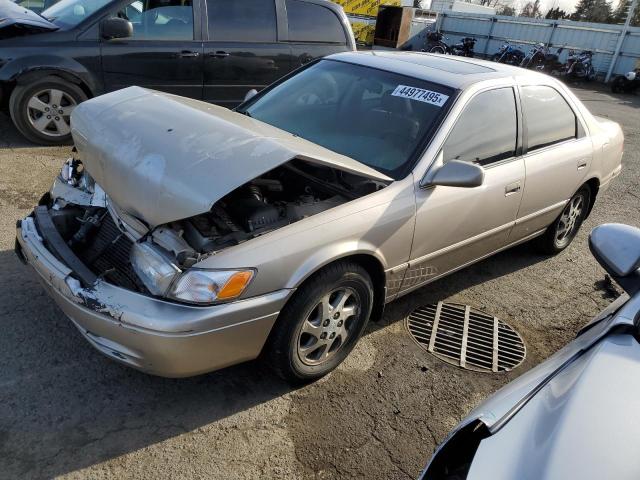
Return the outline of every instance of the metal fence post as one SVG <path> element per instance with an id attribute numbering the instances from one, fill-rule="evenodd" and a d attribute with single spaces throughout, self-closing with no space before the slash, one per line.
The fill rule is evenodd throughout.
<path id="1" fill-rule="evenodd" d="M 552 26 L 551 32 L 548 38 L 547 43 L 547 48 L 550 48 L 552 45 L 552 39 L 558 25 L 558 23 L 557 22 L 553 22 L 551 26 Z"/>
<path id="2" fill-rule="evenodd" d="M 628 14 L 625 22 L 618 39 L 614 53 L 612 57 L 610 65 L 605 78 L 605 83 L 609 82 L 619 56 L 621 49 L 623 43 L 626 37 L 632 17 L 637 6 L 637 0 L 633 0 L 629 8 Z"/>
<path id="3" fill-rule="evenodd" d="M 483 53 L 483 56 L 486 57 L 490 40 L 491 40 L 494 28 L 495 22 L 496 24 L 498 20 L 496 17 L 492 17 L 491 20 L 490 28 L 488 34 Z"/>

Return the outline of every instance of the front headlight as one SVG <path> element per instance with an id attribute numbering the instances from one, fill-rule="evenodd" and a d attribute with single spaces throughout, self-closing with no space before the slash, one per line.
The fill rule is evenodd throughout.
<path id="1" fill-rule="evenodd" d="M 254 270 L 247 269 L 239 270 L 208 270 L 192 269 L 182 272 L 178 266 L 174 264 L 169 254 L 148 242 L 134 243 L 131 252 L 131 264 L 136 274 L 152 294 L 194 304 L 211 304 L 217 302 L 232 300 L 240 296 L 249 284 L 254 275 Z"/>
<path id="2" fill-rule="evenodd" d="M 151 293 L 155 295 L 165 295 L 175 278 L 180 273 L 180 269 L 172 263 L 168 255 L 167 255 L 147 242 L 133 244 L 130 257 L 133 270 Z"/>
<path id="3" fill-rule="evenodd" d="M 183 273 L 173 285 L 168 296 L 175 299 L 191 303 L 202 304 L 210 304 L 219 301 L 226 301 L 234 299 L 241 295 L 252 279 L 254 275 L 254 270 L 201 270 L 193 269 Z"/>

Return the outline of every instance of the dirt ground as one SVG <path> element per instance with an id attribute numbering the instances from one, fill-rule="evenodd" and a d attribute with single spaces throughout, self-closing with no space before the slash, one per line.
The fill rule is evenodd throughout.
<path id="1" fill-rule="evenodd" d="M 622 222 L 640 226 L 640 96 L 616 96 L 594 87 L 575 90 L 593 112 L 622 123 L 627 140 L 623 172 L 607 193 L 603 195 L 573 244 L 562 254 L 552 259 L 534 254 L 526 245 L 509 250 L 420 290 L 388 306 L 383 323 L 372 325 L 346 363 L 324 380 L 294 391 L 273 375 L 266 366 L 253 362 L 191 379 L 172 380 L 148 376 L 113 363 L 93 350 L 41 289 L 34 274 L 13 255 L 15 220 L 25 215 L 50 184 L 70 148 L 35 148 L 21 139 L 6 117 L 0 115 L 0 376 L 0 478 L 116 478 L 123 479 L 200 478 L 243 479 L 271 478 L 308 479 L 350 478 L 389 479 L 415 478 L 445 434 L 474 406 L 505 383 L 529 369 L 570 340 L 584 323 L 612 300 L 613 293 L 603 280 L 605 274 L 589 254 L 586 235 L 593 226 L 606 222 Z M 521 332 L 529 351 L 525 364 L 508 374 L 490 375 L 464 371 L 436 360 L 417 347 L 405 331 L 403 319 L 413 307 L 446 299 L 471 305 L 505 320 Z"/>

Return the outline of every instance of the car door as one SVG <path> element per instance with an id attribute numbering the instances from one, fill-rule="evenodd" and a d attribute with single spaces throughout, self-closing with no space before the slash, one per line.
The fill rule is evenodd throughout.
<path id="1" fill-rule="evenodd" d="M 292 48 L 293 62 L 293 68 L 297 68 L 315 59 L 335 53 L 351 50 L 347 37 L 347 33 L 340 19 L 335 12 L 323 5 L 302 0 L 286 0 L 286 4 L 288 31 L 288 38 Z"/>
<path id="2" fill-rule="evenodd" d="M 409 265 L 402 286 L 402 291 L 407 291 L 485 256 L 509 244 L 509 234 L 514 224 L 520 203 L 525 173 L 524 162 L 520 154 L 519 139 L 521 130 L 514 87 L 501 87 L 482 91 L 473 96 L 466 104 L 444 143 L 433 168 L 452 160 L 468 161 L 481 165 L 484 170 L 483 185 L 473 188 L 462 188 L 443 186 L 424 187 L 421 180 L 416 185 L 416 224 Z"/>
<path id="3" fill-rule="evenodd" d="M 523 238 L 534 234 L 547 227 L 560 213 L 565 204 L 584 182 L 592 159 L 592 141 L 586 134 L 581 120 L 562 93 L 555 88 L 547 85 L 520 86 L 520 91 L 523 113 L 524 136 L 526 152 L 524 158 L 526 173 L 526 180 L 523 190 L 523 197 L 516 224 L 512 234 L 513 239 Z"/>
<path id="4" fill-rule="evenodd" d="M 192 0 L 133 0 L 122 4 L 110 14 L 129 20 L 133 26 L 133 36 L 120 39 L 101 39 L 101 50 L 104 82 L 106 90 L 111 91 L 133 85 L 149 88 L 198 99 L 202 98 L 203 70 L 203 48 L 200 32 L 200 21 L 194 22 L 194 18 L 200 18 L 199 7 L 199 0 L 192 4 Z"/>
<path id="5" fill-rule="evenodd" d="M 285 28 L 284 14 L 280 0 L 207 0 L 207 21 L 204 27 L 208 32 L 204 48 L 205 55 L 204 70 L 204 100 L 229 107 L 235 106 L 241 102 L 248 91 L 252 89 L 261 89 L 288 73 L 291 68 L 291 47 L 280 39 Z"/>

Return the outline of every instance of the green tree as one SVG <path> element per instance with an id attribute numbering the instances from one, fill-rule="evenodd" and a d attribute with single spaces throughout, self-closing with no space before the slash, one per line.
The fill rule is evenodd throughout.
<path id="1" fill-rule="evenodd" d="M 558 7 L 554 8 L 551 8 L 547 13 L 545 16 L 546 19 L 555 19 L 553 20 L 565 19 L 569 17 L 569 15 L 563 10 L 562 10 Z"/>
<path id="2" fill-rule="evenodd" d="M 496 14 L 498 15 L 511 16 L 515 16 L 516 14 L 515 8 L 511 6 L 507 5 L 503 5 L 497 8 Z"/>
<path id="3" fill-rule="evenodd" d="M 612 5 L 605 0 L 580 0 L 574 12 L 570 17 L 571 20 L 580 21 L 602 23 L 611 23 L 613 19 Z"/>
<path id="4" fill-rule="evenodd" d="M 631 0 L 620 0 L 617 5 L 612 15 L 612 23 L 619 24 L 623 24 L 626 20 L 629 8 L 631 7 Z M 636 7 L 636 9 L 631 21 L 631 25 L 636 26 L 640 26 L 640 7 Z"/>

